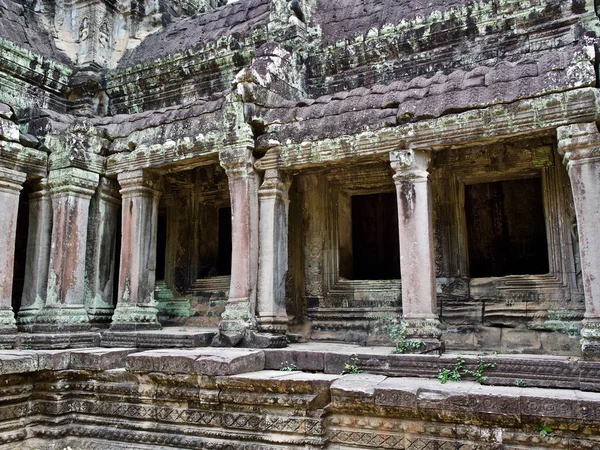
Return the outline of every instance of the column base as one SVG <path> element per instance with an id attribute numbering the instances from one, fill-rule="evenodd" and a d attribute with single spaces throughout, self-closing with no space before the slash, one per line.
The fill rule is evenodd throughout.
<path id="1" fill-rule="evenodd" d="M 112 318 L 112 322 L 110 326 L 110 331 L 126 331 L 149 330 L 155 330 L 163 328 L 157 319 L 157 309 L 154 304 L 142 305 L 127 305 L 117 305 Z"/>
<path id="2" fill-rule="evenodd" d="M 31 332 L 34 324 L 38 315 L 43 308 L 43 302 L 40 298 L 39 301 L 37 299 L 31 307 L 21 308 L 16 315 L 16 323 L 19 331 L 24 332 Z"/>
<path id="3" fill-rule="evenodd" d="M 600 321 L 594 320 L 585 320 L 582 322 L 583 326 L 581 330 L 581 355 L 584 360 L 589 361 L 600 361 Z"/>
<path id="4" fill-rule="evenodd" d="M 280 334 L 285 335 L 288 329 L 287 322 L 287 316 L 258 316 L 257 319 L 257 327 L 260 332 Z"/>
<path id="5" fill-rule="evenodd" d="M 223 332 L 231 332 L 244 334 L 247 329 L 255 328 L 254 325 L 249 303 L 248 301 L 237 301 L 233 302 L 229 301 L 226 305 L 225 311 L 223 312 L 219 326 L 219 330 Z"/>
<path id="6" fill-rule="evenodd" d="M 110 323 L 114 313 L 114 307 L 108 307 L 104 308 L 94 308 L 88 310 L 88 314 L 89 320 L 91 325 L 97 327 L 104 328 L 108 327 Z"/>
<path id="7" fill-rule="evenodd" d="M 58 333 L 85 332 L 91 329 L 86 311 L 83 305 L 70 306 L 64 305 L 53 307 L 46 307 L 38 311 L 33 324 L 31 326 L 31 333 Z"/>
<path id="8" fill-rule="evenodd" d="M 0 334 L 6 335 L 7 334 L 16 334 L 17 330 L 15 318 L 13 311 L 9 308 L 5 309 L 0 309 Z"/>
<path id="9" fill-rule="evenodd" d="M 402 323 L 406 331 L 406 339 L 420 343 L 419 347 L 409 348 L 405 353 L 437 353 L 441 354 L 444 350 L 444 344 L 440 341 L 441 333 L 439 320 L 436 318 L 403 318 Z"/>

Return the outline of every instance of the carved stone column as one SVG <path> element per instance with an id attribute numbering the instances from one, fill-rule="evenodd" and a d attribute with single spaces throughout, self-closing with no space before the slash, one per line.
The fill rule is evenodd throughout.
<path id="1" fill-rule="evenodd" d="M 50 189 L 47 178 L 42 178 L 33 183 L 33 191 L 29 196 L 29 220 L 26 262 L 24 282 L 24 288 L 21 300 L 21 306 L 17 315 L 17 323 L 20 331 L 30 331 L 37 315 L 44 307 L 47 292 L 48 276 L 52 231 L 53 216 Z"/>
<path id="2" fill-rule="evenodd" d="M 90 213 L 89 235 L 86 259 L 86 291 L 85 304 L 91 324 L 106 325 L 110 322 L 114 310 L 113 301 L 113 292 L 118 213 L 121 202 L 118 181 L 103 177 L 93 198 Z"/>
<path id="3" fill-rule="evenodd" d="M 0 334 L 9 334 L 16 333 L 15 317 L 12 308 L 12 298 L 13 276 L 15 246 L 19 200 L 19 194 L 26 177 L 24 173 L 9 169 L 0 167 L 0 203 L 2 210 L 0 214 Z"/>
<path id="4" fill-rule="evenodd" d="M 249 150 L 244 148 L 238 151 L 225 151 L 220 154 L 220 161 L 227 173 L 231 200 L 232 216 L 232 253 L 231 280 L 229 298 L 219 326 L 220 331 L 243 333 L 246 329 L 255 328 L 256 288 L 257 284 L 259 223 L 258 222 L 258 190 L 259 180 L 253 166 L 254 158 Z"/>
<path id="5" fill-rule="evenodd" d="M 439 339 L 440 335 L 438 315 L 436 309 L 435 278 L 435 263 L 433 247 L 432 217 L 428 167 L 430 159 L 428 152 L 413 150 L 391 151 L 390 156 L 391 167 L 395 170 L 394 181 L 396 186 L 399 218 L 400 263 L 401 267 L 403 322 L 406 328 L 408 337 L 421 340 L 425 345 L 420 351 L 430 351 L 440 347 Z"/>
<path id="6" fill-rule="evenodd" d="M 599 231 L 600 221 L 600 135 L 596 123 L 586 123 L 565 126 L 557 128 L 558 146 L 559 152 L 564 155 L 564 159 L 570 177 L 577 222 L 586 311 L 582 322 L 583 326 L 581 333 L 582 355 L 584 359 L 593 360 L 600 360 L 600 235 Z"/>
<path id="7" fill-rule="evenodd" d="M 161 190 L 160 178 L 149 172 L 139 170 L 118 174 L 118 180 L 121 186 L 122 208 L 122 236 L 119 275 L 118 302 L 113 317 L 110 329 L 114 331 L 131 331 L 143 329 L 159 329 L 160 325 L 157 319 L 157 310 L 154 298 L 156 262 L 156 249 L 158 206 Z"/>
<path id="8" fill-rule="evenodd" d="M 89 206 L 91 198 L 98 184 L 99 175 L 72 167 L 50 171 L 49 182 L 53 213 L 53 227 L 50 253 L 46 299 L 44 307 L 36 316 L 32 331 L 47 333 L 89 330 L 90 326 L 83 302 L 85 293 L 85 260 Z"/>
<path id="9" fill-rule="evenodd" d="M 264 180 L 258 191 L 259 203 L 259 263 L 258 274 L 257 315 L 258 327 L 260 331 L 281 333 L 286 334 L 288 321 L 285 302 L 285 280 L 288 267 L 288 208 L 289 204 L 288 193 L 290 185 L 290 180 L 276 169 L 268 169 L 265 173 Z"/>

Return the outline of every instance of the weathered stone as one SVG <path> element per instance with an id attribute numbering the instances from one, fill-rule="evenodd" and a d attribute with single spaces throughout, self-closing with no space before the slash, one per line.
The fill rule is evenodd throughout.
<path id="1" fill-rule="evenodd" d="M 243 347 L 252 348 L 282 348 L 287 346 L 286 338 L 285 335 L 279 334 L 258 332 L 252 331 L 248 331 L 244 337 L 242 344 Z"/>
<path id="2" fill-rule="evenodd" d="M 219 331 L 214 337 L 211 343 L 211 346 L 216 347 L 234 347 L 238 345 L 243 340 L 244 336 L 241 332 L 231 332 Z"/>

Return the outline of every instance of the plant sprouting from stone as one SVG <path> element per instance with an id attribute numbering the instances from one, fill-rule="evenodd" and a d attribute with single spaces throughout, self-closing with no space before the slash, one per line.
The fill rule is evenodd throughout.
<path id="1" fill-rule="evenodd" d="M 441 383 L 444 384 L 450 381 L 461 381 L 461 372 L 466 361 L 459 354 L 455 365 L 452 369 L 448 368 L 442 368 L 439 372 L 437 376 Z"/>
<path id="2" fill-rule="evenodd" d="M 519 387 L 527 387 L 527 383 L 522 379 L 518 379 L 515 381 L 515 385 Z"/>
<path id="3" fill-rule="evenodd" d="M 293 363 L 288 363 L 290 362 L 286 361 L 280 364 L 283 366 L 280 369 L 280 371 L 285 371 L 283 372 L 290 371 L 294 371 L 298 370 L 297 366 Z"/>
<path id="4" fill-rule="evenodd" d="M 344 370 L 342 371 L 342 375 L 347 374 L 358 374 L 363 372 L 358 366 L 357 364 L 359 360 L 359 358 L 357 354 L 353 354 L 348 362 L 346 362 L 344 366 Z"/>
<path id="5" fill-rule="evenodd" d="M 548 440 L 552 437 L 553 433 L 553 429 L 551 427 L 544 425 L 539 425 L 534 428 L 539 432 L 540 436 L 546 440 Z"/>
<path id="6" fill-rule="evenodd" d="M 422 347 L 423 343 L 421 340 L 413 339 L 407 339 L 408 333 L 405 324 L 398 321 L 398 319 L 394 317 L 388 317 L 383 319 L 383 322 L 387 322 L 375 328 L 374 331 L 385 331 L 395 344 L 395 349 L 391 352 L 395 354 L 412 353 Z"/>
<path id="7" fill-rule="evenodd" d="M 488 376 L 484 375 L 484 371 L 487 369 L 496 367 L 496 362 L 485 362 L 481 356 L 479 356 L 476 369 L 472 370 L 465 368 L 465 359 L 459 355 L 453 368 L 442 368 L 439 372 L 437 376 L 441 383 L 444 384 L 449 381 L 461 381 L 463 375 L 469 375 L 473 377 L 477 383 L 482 384 L 488 379 Z"/>

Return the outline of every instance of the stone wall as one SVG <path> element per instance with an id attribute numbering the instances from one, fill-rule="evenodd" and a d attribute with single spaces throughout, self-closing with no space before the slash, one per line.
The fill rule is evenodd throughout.
<path id="1" fill-rule="evenodd" d="M 369 449 L 471 448 L 488 449 L 546 448 L 583 449 L 598 448 L 600 397 L 596 364 L 564 359 L 527 359 L 503 356 L 487 356 L 484 360 L 497 362 L 496 368 L 485 370 L 489 378 L 483 385 L 467 380 L 443 384 L 432 378 L 439 367 L 452 367 L 457 357 L 387 355 L 379 350 L 329 346 L 327 350 L 297 347 L 288 350 L 211 349 L 136 351 L 132 349 L 91 349 L 74 351 L 2 352 L 1 363 L 0 448 L 12 449 L 91 448 L 131 449 L 186 448 L 226 449 Z M 367 368 L 370 373 L 339 375 L 357 350 L 357 367 Z M 294 363 L 306 372 L 277 370 Z M 476 357 L 467 357 L 467 367 L 476 369 Z"/>

